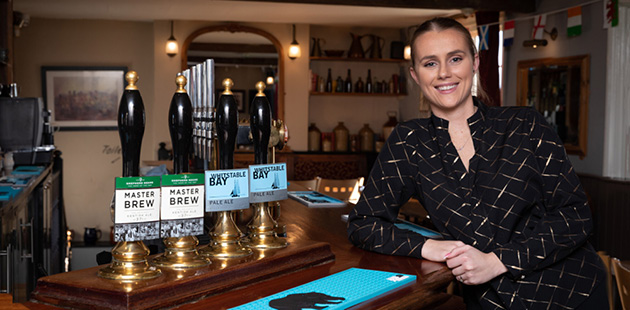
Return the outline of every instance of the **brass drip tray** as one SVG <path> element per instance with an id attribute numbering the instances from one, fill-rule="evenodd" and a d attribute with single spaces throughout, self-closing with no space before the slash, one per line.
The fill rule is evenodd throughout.
<path id="1" fill-rule="evenodd" d="M 212 259 L 212 264 L 206 267 L 186 270 L 177 270 L 161 268 L 163 275 L 154 279 L 129 283 L 99 278 L 96 274 L 101 266 L 40 278 L 30 301 L 34 303 L 41 303 L 64 308 L 83 309 L 152 309 L 172 307 L 214 295 L 297 271 L 332 262 L 336 259 L 328 243 L 291 240 L 289 246 L 283 249 L 261 250 L 254 249 L 254 254 L 248 257 L 237 259 Z"/>

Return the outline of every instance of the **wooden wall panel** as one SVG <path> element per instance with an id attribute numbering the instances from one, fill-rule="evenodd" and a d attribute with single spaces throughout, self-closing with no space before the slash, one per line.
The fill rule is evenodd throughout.
<path id="1" fill-rule="evenodd" d="M 630 259 L 630 181 L 614 180 L 597 176 L 583 174 L 579 176 L 583 186 L 589 198 L 594 221 L 594 234 L 591 240 L 597 250 L 606 251 L 609 255 L 624 260 Z"/>

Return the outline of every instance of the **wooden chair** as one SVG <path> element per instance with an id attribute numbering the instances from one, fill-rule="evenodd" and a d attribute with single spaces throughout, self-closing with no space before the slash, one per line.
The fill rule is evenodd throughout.
<path id="1" fill-rule="evenodd" d="M 338 180 L 332 179 L 327 179 L 321 178 L 318 183 L 317 191 L 323 193 L 327 195 L 341 200 L 348 201 L 355 190 L 362 186 L 362 182 L 363 178 L 347 179 Z"/>
<path id="2" fill-rule="evenodd" d="M 609 310 L 614 310 L 615 308 L 615 302 L 613 288 L 613 281 L 611 265 L 611 257 L 604 251 L 597 251 L 598 254 L 602 260 L 606 269 L 607 276 L 606 280 L 607 294 L 609 302 Z"/>
<path id="3" fill-rule="evenodd" d="M 612 258 L 612 263 L 614 272 L 616 277 L 616 281 L 622 306 L 624 310 L 630 310 L 630 270 L 626 266 L 622 265 L 620 260 L 616 258 Z"/>

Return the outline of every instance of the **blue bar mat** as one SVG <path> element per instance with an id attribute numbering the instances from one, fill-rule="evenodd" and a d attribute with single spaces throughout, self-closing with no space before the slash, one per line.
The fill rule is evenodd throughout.
<path id="1" fill-rule="evenodd" d="M 13 170 L 12 174 L 17 175 L 23 174 L 30 175 L 38 175 L 46 168 L 42 166 L 20 166 Z"/>
<path id="2" fill-rule="evenodd" d="M 346 270 L 267 297 L 233 308 L 234 310 L 289 309 L 324 309 L 328 310 L 345 309 L 395 289 L 416 280 L 416 276 L 403 274 L 355 268 L 351 268 Z"/>
<path id="3" fill-rule="evenodd" d="M 424 227 L 411 223 L 404 221 L 398 221 L 400 222 L 393 224 L 397 227 L 401 229 L 404 229 L 412 231 L 428 238 L 437 239 L 441 239 L 444 237 L 439 233 Z"/>
<path id="4" fill-rule="evenodd" d="M 22 188 L 2 187 L 0 187 L 0 201 L 7 201 L 18 195 Z"/>

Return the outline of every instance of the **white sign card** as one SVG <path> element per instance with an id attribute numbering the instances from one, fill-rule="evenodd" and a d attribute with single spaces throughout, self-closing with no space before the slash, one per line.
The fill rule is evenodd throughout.
<path id="1" fill-rule="evenodd" d="M 205 171 L 206 212 L 210 212 L 227 211 L 245 209 L 249 209 L 248 176 L 248 169 L 230 169 L 228 170 L 219 170 Z"/>
<path id="2" fill-rule="evenodd" d="M 204 174 L 181 174 L 177 175 L 162 175 L 162 186 L 160 222 L 160 238 L 181 237 L 203 234 L 204 198 Z"/>
<path id="3" fill-rule="evenodd" d="M 249 166 L 250 184 L 250 194 L 249 203 L 255 203 L 284 200 L 288 198 L 287 189 L 287 184 L 286 163 L 279 163 L 275 164 L 255 165 Z"/>
<path id="4" fill-rule="evenodd" d="M 149 177 L 124 177 L 116 178 L 115 183 L 115 218 L 114 241 L 137 241 L 155 239 L 159 238 L 160 196 L 160 176 L 151 176 Z"/>

